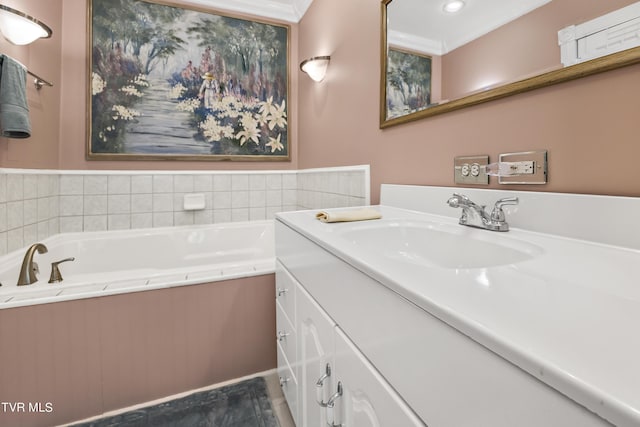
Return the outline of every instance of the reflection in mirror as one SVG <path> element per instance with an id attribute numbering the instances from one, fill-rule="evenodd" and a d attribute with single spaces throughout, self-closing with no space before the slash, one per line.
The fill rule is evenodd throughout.
<path id="1" fill-rule="evenodd" d="M 463 8 L 455 13 L 447 12 L 444 7 L 453 0 L 382 0 L 382 31 L 381 128 L 441 113 L 630 64 L 640 62 L 640 1 L 622 0 L 463 0 Z"/>

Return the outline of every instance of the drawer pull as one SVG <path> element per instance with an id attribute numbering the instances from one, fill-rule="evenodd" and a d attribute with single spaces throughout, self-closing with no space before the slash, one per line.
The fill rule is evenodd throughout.
<path id="1" fill-rule="evenodd" d="M 279 379 L 280 386 L 283 387 L 290 381 L 290 378 L 288 377 L 284 377 L 280 376 Z"/>
<path id="2" fill-rule="evenodd" d="M 279 297 L 283 295 L 288 292 L 288 289 L 286 288 L 278 288 L 277 291 L 277 296 Z"/>
<path id="3" fill-rule="evenodd" d="M 290 335 L 291 334 L 286 332 L 280 331 L 278 331 L 277 336 L 278 341 L 283 341 L 286 337 Z"/>
<path id="4" fill-rule="evenodd" d="M 324 402 L 323 397 L 323 391 L 324 383 L 331 375 L 331 368 L 329 363 L 327 363 L 325 369 L 325 373 L 317 380 L 316 385 L 316 401 L 320 407 L 326 407 L 328 402 Z"/>
<path id="5" fill-rule="evenodd" d="M 335 424 L 335 406 L 336 400 L 342 396 L 343 390 L 341 382 L 338 382 L 337 389 L 336 393 L 331 396 L 327 402 L 326 411 L 327 409 L 327 427 L 343 427 L 343 424 Z"/>

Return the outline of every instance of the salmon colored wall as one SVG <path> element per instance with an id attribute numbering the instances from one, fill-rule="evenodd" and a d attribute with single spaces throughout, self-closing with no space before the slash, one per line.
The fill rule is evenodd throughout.
<path id="1" fill-rule="evenodd" d="M 30 70 L 44 79 L 53 83 L 55 87 L 44 87 L 38 91 L 32 83 L 33 79 L 30 75 L 27 81 L 27 99 L 29 107 L 32 130 L 31 137 L 26 139 L 12 139 L 0 137 L 0 167 L 54 169 L 58 167 L 58 144 L 61 83 L 60 75 L 61 25 L 62 19 L 61 0 L 6 0 L 1 3 L 21 11 L 42 21 L 53 30 L 53 36 L 48 39 L 41 39 L 29 45 L 16 47 L 0 36 L 0 52 L 18 60 Z"/>
<path id="2" fill-rule="evenodd" d="M 499 28 L 486 35 L 456 49 L 443 57 L 443 73 L 446 77 L 443 82 L 443 97 L 452 100 L 496 84 L 511 82 L 562 67 L 557 33 L 561 29 L 573 24 L 582 23 L 630 4 L 631 0 L 612 0 L 605 2 L 598 0 L 562 0 L 551 2 L 510 23 Z"/>
<path id="3" fill-rule="evenodd" d="M 549 152 L 549 184 L 536 186 L 508 186 L 508 189 L 640 196 L 640 144 L 637 139 L 640 134 L 640 64 L 453 112 L 383 130 L 379 129 L 380 27 L 380 0 L 323 0 L 314 2 L 300 23 L 300 57 L 331 54 L 331 62 L 326 79 L 318 85 L 307 78 L 300 78 L 299 167 L 304 168 L 369 163 L 371 167 L 373 204 L 378 202 L 380 183 L 453 186 L 453 158 L 457 155 L 489 154 L 494 162 L 499 153 L 546 148 Z"/>
<path id="4" fill-rule="evenodd" d="M 0 394 L 3 402 L 41 404 L 43 412 L 14 412 L 0 410 L 0 425 L 17 427 L 57 425 L 89 417 L 271 369 L 276 368 L 274 274 L 188 286 L 0 310 L 0 359 L 4 365 L 0 372 Z M 52 411 L 45 411 L 48 402 Z"/>
<path id="5" fill-rule="evenodd" d="M 200 162 L 170 161 L 89 161 L 85 159 L 87 98 L 86 82 L 87 74 L 87 11 L 86 0 L 57 0 L 62 2 L 63 7 L 62 18 L 64 25 L 64 31 L 62 35 L 62 74 L 64 90 L 61 97 L 60 120 L 61 125 L 59 150 L 60 156 L 60 169 L 83 169 L 92 170 L 96 169 L 171 170 L 184 170 L 195 169 L 206 170 L 253 169 L 295 169 L 297 165 L 297 124 L 298 120 L 297 103 L 297 47 L 298 31 L 297 24 L 290 24 L 290 64 L 291 68 L 288 118 L 289 116 L 289 130 L 292 140 L 290 162 L 224 162 L 204 161 Z M 177 0 L 170 2 L 177 5 L 189 3 L 184 1 Z M 203 10 L 201 4 L 198 9 Z"/>

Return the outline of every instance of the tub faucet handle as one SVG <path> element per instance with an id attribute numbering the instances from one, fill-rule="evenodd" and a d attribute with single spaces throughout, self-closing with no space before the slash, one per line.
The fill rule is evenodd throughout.
<path id="1" fill-rule="evenodd" d="M 48 283 L 55 283 L 63 281 L 63 278 L 58 267 L 59 264 L 64 262 L 73 261 L 76 259 L 74 257 L 70 257 L 54 262 L 51 263 L 51 272 L 50 277 Z"/>

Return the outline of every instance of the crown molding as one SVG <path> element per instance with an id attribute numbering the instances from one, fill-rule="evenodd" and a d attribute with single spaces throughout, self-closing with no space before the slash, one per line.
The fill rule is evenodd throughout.
<path id="1" fill-rule="evenodd" d="M 218 9 L 260 16 L 266 18 L 284 21 L 292 23 L 298 23 L 309 7 L 313 0 L 230 0 L 188 0 L 185 3 L 201 6 L 214 7 Z"/>

